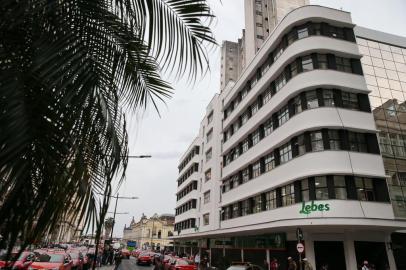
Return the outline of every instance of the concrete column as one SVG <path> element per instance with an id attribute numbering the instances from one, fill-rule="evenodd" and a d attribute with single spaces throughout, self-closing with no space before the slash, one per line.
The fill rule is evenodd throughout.
<path id="1" fill-rule="evenodd" d="M 357 265 L 355 249 L 354 242 L 353 238 L 349 234 L 345 234 L 344 247 L 344 253 L 346 261 L 346 269 L 349 270 L 357 270 Z"/>
<path id="2" fill-rule="evenodd" d="M 245 250 L 241 249 L 241 261 L 244 262 L 244 251 Z"/>
<path id="3" fill-rule="evenodd" d="M 314 246 L 314 242 L 311 236 L 312 235 L 308 233 L 304 233 L 305 251 L 306 257 L 307 259 L 313 267 L 314 268 L 316 267 L 315 258 Z"/>
<path id="4" fill-rule="evenodd" d="M 390 270 L 397 270 L 397 269 L 394 257 L 391 242 L 392 244 L 391 235 L 389 234 L 385 236 L 385 244 Z"/>

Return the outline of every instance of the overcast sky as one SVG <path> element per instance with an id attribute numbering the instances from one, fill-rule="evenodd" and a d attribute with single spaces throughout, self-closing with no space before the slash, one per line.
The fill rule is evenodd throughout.
<path id="1" fill-rule="evenodd" d="M 177 166 L 180 157 L 189 145 L 198 132 L 200 123 L 205 111 L 206 106 L 214 94 L 219 91 L 220 71 L 219 72 L 220 49 L 210 51 L 210 72 L 193 86 L 180 82 L 172 84 L 176 91 L 172 98 L 166 104 L 161 106 L 161 119 L 153 110 L 145 112 L 142 117 L 131 117 L 129 123 L 130 154 L 149 154 L 154 156 L 150 159 L 133 159 L 129 161 L 126 180 L 119 190 L 120 195 L 127 196 L 138 196 L 139 200 L 119 200 L 117 212 L 130 212 L 125 215 L 117 215 L 114 236 L 122 236 L 124 225 L 129 224 L 133 216 L 137 221 L 143 213 L 147 215 L 169 213 L 174 214 L 175 203 L 176 181 L 178 174 Z M 352 13 L 353 22 L 358 25 L 406 37 L 406 0 L 310 0 L 311 4 L 321 5 L 344 10 Z M 218 0 L 209 0 L 217 19 L 212 29 L 219 44 L 224 40 L 236 41 L 244 27 L 243 0 L 223 0 L 221 5 Z M 114 210 L 114 200 L 111 204 L 110 211 Z"/>

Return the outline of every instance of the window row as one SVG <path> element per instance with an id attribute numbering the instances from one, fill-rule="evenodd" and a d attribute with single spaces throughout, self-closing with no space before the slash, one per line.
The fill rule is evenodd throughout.
<path id="1" fill-rule="evenodd" d="M 379 135 L 379 141 L 381 148 L 382 154 L 385 155 L 395 156 L 397 157 L 406 158 L 406 135 L 402 134 L 394 133 L 380 132 Z"/>
<path id="2" fill-rule="evenodd" d="M 177 223 L 176 222 L 174 226 L 175 230 L 176 231 L 180 232 L 182 230 L 193 228 L 195 228 L 196 224 L 196 219 L 194 218 L 190 218 L 192 219 L 188 219 Z"/>
<path id="3" fill-rule="evenodd" d="M 199 154 L 199 146 L 194 146 L 193 148 L 188 154 L 182 161 L 178 167 L 179 171 L 180 172 L 190 161 L 194 156 Z"/>
<path id="4" fill-rule="evenodd" d="M 309 152 L 314 152 L 328 150 L 343 150 L 355 152 L 360 152 L 376 154 L 380 153 L 376 134 L 370 133 L 358 133 L 340 129 L 323 129 L 304 133 L 292 138 L 290 141 L 275 149 L 270 153 L 262 157 L 236 173 L 223 182 L 222 192 L 224 193 L 257 177 L 271 170 L 276 167 L 289 161 L 294 158 Z"/>
<path id="5" fill-rule="evenodd" d="M 354 30 L 350 28 L 342 28 L 333 26 L 326 23 L 317 23 L 309 22 L 302 25 L 293 27 L 290 32 L 283 36 L 281 41 L 272 52 L 270 52 L 266 61 L 262 66 L 258 68 L 256 73 L 248 82 L 244 89 L 240 91 L 230 104 L 224 111 L 224 119 L 226 119 L 234 109 L 255 85 L 260 80 L 273 64 L 293 42 L 310 36 L 325 36 L 355 42 Z"/>
<path id="6" fill-rule="evenodd" d="M 179 215 L 191 209 L 196 209 L 197 201 L 196 199 L 193 199 L 189 201 L 180 206 L 175 209 L 175 215 Z"/>
<path id="7" fill-rule="evenodd" d="M 197 163 L 193 163 L 186 172 L 183 173 L 181 177 L 177 180 L 178 182 L 178 186 L 179 186 L 189 178 L 194 172 L 198 172 L 199 164 Z"/>
<path id="8" fill-rule="evenodd" d="M 381 179 L 361 177 L 350 175 L 328 175 L 324 176 L 309 177 L 272 190 L 270 190 L 252 197 L 229 205 L 222 208 L 222 220 L 225 220 L 247 215 L 261 212 L 298 203 L 316 200 L 328 200 L 332 199 L 353 200 L 368 201 L 389 202 L 389 195 L 387 185 L 385 179 Z"/>
<path id="9" fill-rule="evenodd" d="M 178 201 L 185 196 L 194 190 L 197 190 L 197 181 L 193 181 L 189 184 L 179 192 L 177 194 L 177 201 Z"/>
<path id="10" fill-rule="evenodd" d="M 295 115 L 309 109 L 321 107 L 336 107 L 371 112 L 368 95 L 359 93 L 357 94 L 339 90 L 340 89 L 323 89 L 319 88 L 317 89 L 303 92 L 295 97 L 289 100 L 286 105 L 282 107 L 279 111 L 274 113 L 271 117 L 262 123 L 263 127 L 261 126 L 247 137 L 244 141 L 249 142 L 249 145 L 254 145 L 262 139 L 261 133 L 261 129 L 265 129 L 263 133 L 264 137 L 270 134 L 273 130 L 282 125 Z M 235 123 L 223 133 L 224 141 L 227 141 L 239 128 L 239 123 Z M 232 156 L 227 161 L 226 165 L 233 160 Z"/>
<path id="11" fill-rule="evenodd" d="M 347 58 L 339 57 L 332 54 L 318 54 L 314 53 L 314 54 L 304 56 L 296 58 L 293 62 L 286 66 L 279 76 L 275 78 L 275 80 L 270 83 L 269 87 L 264 90 L 253 103 L 248 106 L 248 109 L 243 112 L 227 131 L 227 135 L 224 139 L 225 141 L 230 137 L 242 126 L 265 104 L 278 92 L 286 85 L 289 80 L 300 73 L 317 69 L 329 69 L 363 75 L 360 59 Z"/>

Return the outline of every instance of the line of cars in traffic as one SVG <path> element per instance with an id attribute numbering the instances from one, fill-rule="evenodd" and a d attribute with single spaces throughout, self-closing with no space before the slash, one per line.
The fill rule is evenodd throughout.
<path id="1" fill-rule="evenodd" d="M 8 269 L 15 270 L 85 270 L 89 269 L 94 257 L 94 250 L 87 249 L 86 247 L 80 247 L 78 248 L 66 250 L 62 249 L 38 249 L 31 251 L 23 251 L 18 257 L 18 252 L 14 252 L 7 258 L 5 251 L 0 257 L 0 270 L 4 270 Z"/>
<path id="2" fill-rule="evenodd" d="M 155 263 L 158 258 L 162 262 L 164 270 L 197 270 L 197 267 L 194 262 L 186 258 L 181 258 L 177 256 L 169 254 L 164 255 L 160 253 L 152 252 L 154 251 L 135 250 L 130 254 L 136 258 L 136 265 L 150 265 Z"/>

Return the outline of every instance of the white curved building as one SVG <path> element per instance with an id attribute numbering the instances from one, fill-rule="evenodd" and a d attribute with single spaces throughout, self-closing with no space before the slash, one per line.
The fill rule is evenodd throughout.
<path id="1" fill-rule="evenodd" d="M 223 255 L 233 261 L 249 261 L 261 264 L 273 257 L 277 258 L 284 268 L 288 255 L 298 260 L 296 231 L 301 228 L 306 257 L 317 270 L 325 263 L 333 270 L 355 270 L 365 259 L 374 263 L 378 269 L 396 269 L 391 242 L 391 233 L 406 228 L 406 220 L 395 216 L 391 205 L 385 171 L 377 138 L 377 130 L 368 97 L 369 91 L 363 73 L 360 54 L 353 30 L 354 26 L 349 13 L 319 6 L 304 6 L 291 11 L 274 29 L 235 83 L 231 83 L 212 100 L 198 136 L 181 161 L 178 189 L 177 215 L 175 221 L 175 246 L 187 253 L 210 249 L 211 262 L 215 265 Z"/>

